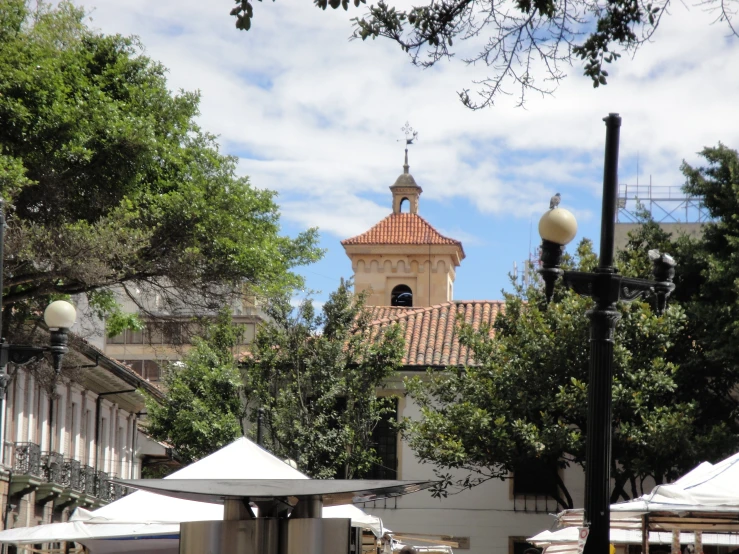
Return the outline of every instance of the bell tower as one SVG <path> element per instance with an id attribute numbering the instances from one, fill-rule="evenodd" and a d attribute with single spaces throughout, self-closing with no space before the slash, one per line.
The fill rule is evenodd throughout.
<path id="1" fill-rule="evenodd" d="M 405 152 L 405 162 L 403 166 L 403 173 L 397 178 L 395 183 L 390 188 L 392 193 L 393 211 L 394 214 L 402 213 L 402 209 L 404 201 L 409 201 L 409 210 L 411 214 L 418 214 L 419 197 L 423 191 L 409 172 L 408 157 L 408 150 L 406 147 Z"/>
<path id="2" fill-rule="evenodd" d="M 419 200 L 422 190 L 409 172 L 408 151 L 406 147 L 403 172 L 389 188 L 392 194 L 392 213 L 363 234 L 341 241 L 352 263 L 355 291 L 365 291 L 369 293 L 367 304 L 371 306 L 388 306 L 402 308 L 431 306 L 452 300 L 456 270 L 465 256 L 461 242 L 441 235 L 435 228 L 419 215 Z M 403 212 L 406 200 L 409 206 L 407 212 Z"/>

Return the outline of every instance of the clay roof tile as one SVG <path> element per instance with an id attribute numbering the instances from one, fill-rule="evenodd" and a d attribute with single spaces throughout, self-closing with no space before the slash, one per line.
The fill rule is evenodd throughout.
<path id="1" fill-rule="evenodd" d="M 450 245 L 459 247 L 462 251 L 462 257 L 464 257 L 464 250 L 460 241 L 443 236 L 430 224 L 418 214 L 410 213 L 392 213 L 363 234 L 341 241 L 341 245 L 357 245 L 361 244 L 372 245 Z"/>
<path id="2" fill-rule="evenodd" d="M 407 368 L 424 369 L 428 366 L 474 365 L 475 361 L 466 347 L 462 347 L 459 342 L 459 327 L 458 316 L 475 329 L 480 329 L 483 324 L 493 324 L 497 316 L 504 308 L 504 303 L 500 301 L 452 301 L 428 307 L 401 308 L 377 306 L 368 308 L 372 311 L 372 325 L 378 331 L 397 322 L 403 328 L 405 341 L 405 351 L 403 363 Z"/>

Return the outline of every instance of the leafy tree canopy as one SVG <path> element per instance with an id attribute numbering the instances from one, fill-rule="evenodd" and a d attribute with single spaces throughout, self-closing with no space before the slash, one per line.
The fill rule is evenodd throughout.
<path id="1" fill-rule="evenodd" d="M 590 78 L 594 87 L 607 84 L 606 66 L 621 57 L 621 52 L 632 52 L 652 38 L 669 5 L 669 0 L 550 0 L 448 0 L 423 2 L 408 9 L 397 8 L 384 0 L 379 0 L 377 5 L 371 5 L 363 16 L 355 18 L 353 38 L 372 39 L 383 37 L 396 42 L 409 56 L 414 65 L 429 67 L 442 60 L 460 57 L 468 65 L 485 64 L 491 72 L 490 76 L 476 83 L 478 90 L 471 95 L 468 89 L 458 93 L 465 106 L 475 109 L 491 106 L 501 94 L 512 94 L 510 85 L 518 91 L 519 105 L 524 104 L 526 93 L 550 94 L 566 75 L 566 68 L 576 62 L 583 63 L 584 74 Z M 737 13 L 733 2 L 710 0 L 699 5 L 716 12 L 716 19 L 728 25 L 730 33 L 738 34 L 731 18 Z M 239 29 L 250 30 L 253 17 L 253 0 L 235 0 L 236 5 L 231 12 Z M 328 7 L 349 9 L 350 0 L 314 0 L 315 5 L 324 10 Z M 351 0 L 355 7 L 367 0 Z"/>
<path id="2" fill-rule="evenodd" d="M 711 398 L 716 418 L 727 417 L 729 407 L 733 407 L 732 422 L 739 415 L 731 393 L 739 382 L 739 294 L 739 266 L 737 254 L 739 250 L 739 153 L 719 143 L 716 147 L 705 148 L 701 153 L 706 165 L 695 167 L 683 162 L 682 169 L 686 177 L 685 191 L 689 194 L 702 197 L 704 205 L 713 219 L 702 226 L 702 238 L 696 241 L 683 240 L 678 251 L 681 277 L 676 293 L 687 313 L 690 324 L 690 343 L 696 345 L 696 355 L 687 358 L 683 365 L 689 366 L 691 371 L 686 376 L 686 387 L 693 387 L 695 396 Z"/>
<path id="3" fill-rule="evenodd" d="M 376 391 L 400 366 L 403 353 L 403 340 L 396 326 L 378 336 L 370 324 L 370 314 L 364 308 L 364 296 L 354 296 L 349 282 L 343 282 L 317 313 L 310 299 L 294 309 L 286 298 L 270 306 L 272 321 L 261 328 L 243 365 L 251 421 L 255 423 L 259 407 L 264 408 L 265 446 L 276 455 L 295 460 L 300 470 L 315 478 L 352 478 L 365 476 L 379 460 L 371 439 L 372 431 L 380 420 L 392 411 L 392 399 L 377 396 Z"/>
<path id="4" fill-rule="evenodd" d="M 243 406 L 243 383 L 234 357 L 240 330 L 232 324 L 230 311 L 222 310 L 214 323 L 206 328 L 203 337 L 194 339 L 194 347 L 185 356 L 181 362 L 175 362 L 165 369 L 162 383 L 166 393 L 164 401 L 148 397 L 146 402 L 147 414 L 146 430 L 153 438 L 171 445 L 185 464 L 195 461 L 227 445 L 243 435 L 242 422 L 245 414 Z"/>
<path id="5" fill-rule="evenodd" d="M 652 247 L 675 253 L 679 270 L 676 296 L 664 315 L 656 316 L 649 303 L 619 304 L 622 319 L 617 326 L 613 391 L 613 501 L 641 494 L 645 477 L 669 481 L 704 460 L 717 460 L 739 447 L 736 398 L 731 394 L 737 383 L 736 338 L 729 340 L 736 331 L 737 291 L 730 286 L 738 270 L 731 236 L 739 236 L 731 203 L 738 205 L 739 176 L 736 152 L 721 147 L 703 152 L 711 165 L 697 170 L 685 165 L 689 191 L 704 194 L 719 221 L 706 227 L 705 239 L 673 238 L 652 221 L 645 220 L 618 258 L 620 272 L 634 277 L 650 277 L 651 267 L 646 251 Z M 430 373 L 428 380 L 414 379 L 406 383 L 410 394 L 423 410 L 420 420 L 403 422 L 405 435 L 422 462 L 436 464 L 445 481 L 436 494 L 446 494 L 455 487 L 470 487 L 493 478 L 505 478 L 532 458 L 550 465 L 584 464 L 589 350 L 587 310 L 592 302 L 559 286 L 555 291 L 555 301 L 545 308 L 540 288 L 519 289 L 505 297 L 506 309 L 495 322 L 493 338 L 488 328 L 476 332 L 464 325 L 460 340 L 472 349 L 479 365 Z M 589 240 L 579 244 L 572 265 L 587 272 L 597 264 Z M 572 501 L 563 481 L 558 482 L 557 499 L 562 507 L 572 507 Z"/>
<path id="6" fill-rule="evenodd" d="M 226 291 L 247 285 L 252 293 L 273 293 L 302 283 L 290 269 L 320 258 L 315 229 L 291 238 L 280 235 L 279 215 L 274 192 L 253 188 L 245 177 L 236 176 L 236 159 L 219 153 L 215 137 L 197 127 L 199 95 L 194 92 L 169 93 L 164 67 L 142 55 L 142 47 L 134 38 L 101 35 L 85 27 L 83 11 L 68 2 L 30 9 L 25 0 L 6 0 L 0 7 L 0 192 L 7 204 L 4 305 L 20 309 L 35 301 L 45 304 L 49 295 L 88 293 L 93 306 L 103 311 L 115 309 L 103 289 L 115 285 L 144 290 L 154 289 L 167 299 L 177 290 L 179 301 L 191 306 L 198 298 L 209 306 L 222 305 Z"/>

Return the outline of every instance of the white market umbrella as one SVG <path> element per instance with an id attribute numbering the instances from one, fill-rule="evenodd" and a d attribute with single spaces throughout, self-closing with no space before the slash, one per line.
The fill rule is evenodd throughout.
<path id="1" fill-rule="evenodd" d="M 19 544 L 34 544 L 44 542 L 72 541 L 84 543 L 93 553 L 127 552 L 150 549 L 177 552 L 179 540 L 179 526 L 181 522 L 223 520 L 223 505 L 174 498 L 143 491 L 137 491 L 92 512 L 81 508 L 76 510 L 68 522 L 13 529 L 0 532 L 0 542 Z M 308 477 L 247 439 L 242 437 L 218 451 L 166 477 L 174 479 L 206 479 L 210 478 L 235 479 L 308 479 Z M 323 509 L 323 517 L 351 519 L 353 526 L 370 529 L 377 537 L 383 535 L 382 521 L 352 505 L 342 505 Z M 135 541 L 140 537 L 145 540 Z"/>

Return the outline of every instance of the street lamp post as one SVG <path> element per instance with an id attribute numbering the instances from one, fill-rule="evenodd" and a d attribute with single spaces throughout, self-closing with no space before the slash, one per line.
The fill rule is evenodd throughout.
<path id="1" fill-rule="evenodd" d="M 4 338 L 0 338 L 0 464 L 4 461 L 5 399 L 8 380 L 7 366 L 9 362 L 20 364 L 27 363 L 41 356 L 47 351 L 51 353 L 55 373 L 60 374 L 63 356 L 68 352 L 68 330 L 74 323 L 76 319 L 76 310 L 69 302 L 58 300 L 50 303 L 44 312 L 44 320 L 50 331 L 50 343 L 48 347 L 43 347 L 8 344 Z M 4 290 L 3 274 L 5 221 L 4 210 L 4 200 L 0 197 L 0 295 Z M 0 337 L 3 333 L 2 320 L 3 310 L 0 304 Z"/>
<path id="2" fill-rule="evenodd" d="M 572 214 L 555 205 L 541 218 L 539 229 L 542 239 L 541 255 L 542 267 L 539 271 L 545 283 L 547 302 L 551 300 L 555 282 L 561 276 L 565 284 L 579 294 L 592 297 L 595 305 L 587 314 L 590 320 L 590 345 L 585 484 L 585 508 L 584 525 L 590 529 L 583 554 L 609 554 L 611 434 L 612 381 L 614 334 L 620 315 L 616 308 L 617 301 L 630 301 L 645 295 L 655 295 L 657 312 L 661 313 L 674 286 L 673 282 L 675 261 L 668 255 L 652 250 L 648 252 L 653 264 L 654 281 L 624 277 L 618 274 L 614 266 L 614 237 L 617 200 L 619 138 L 621 119 L 618 114 L 611 114 L 604 119 L 607 129 L 606 136 L 600 249 L 598 266 L 594 272 L 563 271 L 560 266 L 564 246 L 574 238 L 577 226 Z"/>

